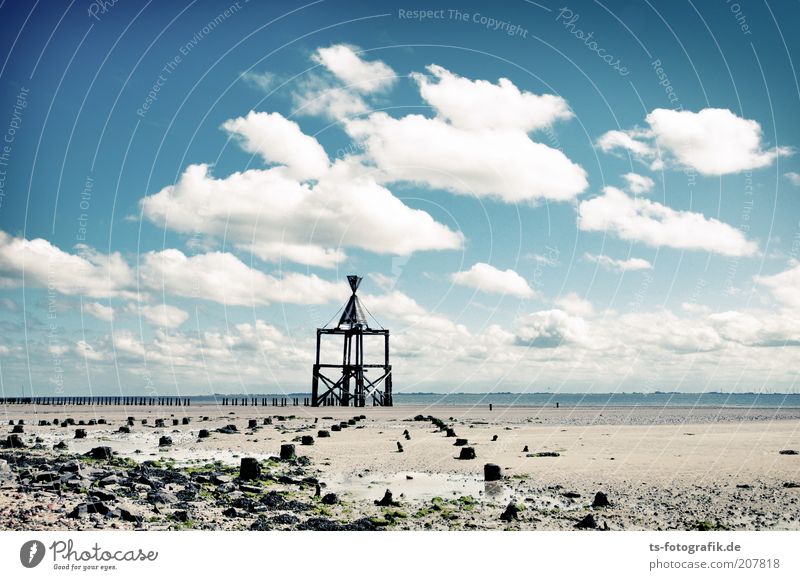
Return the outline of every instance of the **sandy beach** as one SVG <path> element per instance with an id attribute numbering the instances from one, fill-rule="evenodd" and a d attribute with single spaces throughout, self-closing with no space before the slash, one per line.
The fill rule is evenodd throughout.
<path id="1" fill-rule="evenodd" d="M 678 408 L 504 408 L 436 407 L 350 408 L 190 406 L 186 407 L 40 407 L 10 405 L 2 409 L 5 448 L 0 450 L 0 529 L 78 529 L 103 528 L 186 529 L 535 529 L 540 530 L 585 528 L 618 530 L 761 529 L 800 529 L 800 455 L 789 453 L 800 449 L 800 409 Z M 241 458 L 256 458 L 261 473 L 256 478 L 240 479 Z M 484 465 L 497 464 L 503 473 L 499 481 L 485 482 Z M 294 444 L 297 458 L 279 460 L 282 444 Z M 22 420 L 21 449 L 6 439 Z M 465 446 L 474 449 L 475 459 L 458 459 Z M 94 452 L 99 447 L 110 447 L 112 457 Z M 313 437 L 313 444 L 303 444 L 302 437 Z M 77 429 L 85 430 L 84 438 L 75 438 Z M 380 504 L 388 489 L 392 498 Z"/>

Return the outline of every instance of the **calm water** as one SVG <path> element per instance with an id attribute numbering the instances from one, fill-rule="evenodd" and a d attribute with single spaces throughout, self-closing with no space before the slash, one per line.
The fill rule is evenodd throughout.
<path id="1" fill-rule="evenodd" d="M 662 407 L 735 407 L 739 408 L 758 407 L 774 408 L 787 407 L 800 407 L 800 394 L 708 393 L 657 393 L 563 394 L 541 393 L 494 393 L 472 394 L 461 393 L 447 394 L 425 393 L 396 393 L 393 398 L 396 406 L 429 405 L 453 406 L 457 405 L 480 406 L 491 404 L 499 406 L 531 406 L 535 407 L 552 406 L 557 402 L 562 406 L 571 407 L 614 406 L 623 407 L 649 406 Z M 308 397 L 307 393 L 284 395 L 248 395 L 252 397 L 299 397 Z M 192 401 L 214 403 L 214 396 L 192 397 Z"/>

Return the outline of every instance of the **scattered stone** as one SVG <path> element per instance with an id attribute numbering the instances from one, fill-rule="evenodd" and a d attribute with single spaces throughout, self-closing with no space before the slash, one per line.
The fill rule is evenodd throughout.
<path id="1" fill-rule="evenodd" d="M 400 506 L 399 502 L 394 501 L 392 492 L 388 488 L 381 500 L 375 500 L 375 505 L 383 507 L 392 506 Z"/>
<path id="2" fill-rule="evenodd" d="M 26 446 L 23 441 L 19 434 L 12 434 L 7 436 L 5 444 L 6 448 L 25 448 Z"/>
<path id="3" fill-rule="evenodd" d="M 465 438 L 457 438 L 454 444 L 454 446 L 464 446 L 468 444 L 468 440 Z"/>
<path id="4" fill-rule="evenodd" d="M 118 430 L 119 433 L 122 433 L 129 434 L 131 431 L 130 427 L 126 425 L 121 425 Z"/>
<path id="5" fill-rule="evenodd" d="M 64 441 L 63 440 L 55 445 L 54 444 L 54 449 L 60 450 L 64 450 L 68 449 L 68 444 Z"/>
<path id="6" fill-rule="evenodd" d="M 233 434 L 238 433 L 238 429 L 235 424 L 229 424 L 224 427 L 220 428 L 219 427 L 216 431 L 220 433 L 227 434 Z"/>
<path id="7" fill-rule="evenodd" d="M 504 512 L 500 516 L 500 520 L 508 522 L 518 519 L 519 512 L 519 508 L 513 503 L 509 503 Z"/>
<path id="8" fill-rule="evenodd" d="M 319 438 L 329 438 L 330 436 L 330 432 L 327 430 L 319 430 L 317 436 Z"/>
<path id="9" fill-rule="evenodd" d="M 85 455 L 93 459 L 100 460 L 110 460 L 113 456 L 113 452 L 111 447 L 105 446 L 92 448 L 92 449 Z"/>
<path id="10" fill-rule="evenodd" d="M 86 438 L 87 434 L 86 430 L 84 429 L 76 429 L 75 431 L 74 438 L 77 439 L 81 439 Z"/>
<path id="11" fill-rule="evenodd" d="M 404 449 L 401 443 L 399 442 L 396 443 L 397 447 L 397 451 L 400 453 L 404 453 Z"/>
<path id="12" fill-rule="evenodd" d="M 600 491 L 595 494 L 594 499 L 591 506 L 595 508 L 600 507 L 609 507 L 611 504 L 608 499 L 606 494 Z"/>
<path id="13" fill-rule="evenodd" d="M 530 453 L 525 456 L 527 457 L 560 457 L 560 453 L 556 452 L 537 452 L 535 453 Z"/>
<path id="14" fill-rule="evenodd" d="M 173 419 L 172 421 L 172 425 L 175 426 L 179 425 L 179 420 L 177 419 Z"/>
<path id="15" fill-rule="evenodd" d="M 492 440 L 494 442 L 498 440 L 498 435 L 494 434 L 496 435 L 493 435 Z"/>
<path id="16" fill-rule="evenodd" d="M 258 427 L 257 419 L 249 419 L 248 422 L 248 428 L 250 429 L 254 429 Z"/>
<path id="17" fill-rule="evenodd" d="M 157 428 L 161 428 L 165 427 L 165 423 L 164 419 L 156 419 L 155 422 L 155 427 Z"/>
<path id="18" fill-rule="evenodd" d="M 159 447 L 161 447 L 172 446 L 173 442 L 172 438 L 168 436 L 161 436 L 159 439 Z"/>
<path id="19" fill-rule="evenodd" d="M 240 471 L 239 478 L 243 480 L 248 480 L 257 479 L 261 476 L 262 470 L 259 461 L 255 458 L 249 457 L 241 458 L 240 467 Z"/>
<path id="20" fill-rule="evenodd" d="M 240 515 L 238 511 L 234 507 L 230 507 L 226 509 L 222 512 L 223 516 L 234 518 L 239 516 Z"/>
<path id="21" fill-rule="evenodd" d="M 523 453 L 527 453 L 529 452 L 529 448 L 528 445 L 525 445 L 522 451 Z"/>
<path id="22" fill-rule="evenodd" d="M 576 523 L 574 527 L 580 529 L 597 529 L 597 522 L 592 514 L 589 514 L 586 516 L 577 523 Z"/>
<path id="23" fill-rule="evenodd" d="M 752 486 L 749 484 L 738 484 L 737 483 L 736 488 L 743 489 L 752 489 Z"/>
<path id="24" fill-rule="evenodd" d="M 183 418 L 182 419 L 182 425 L 189 425 L 190 423 L 190 419 L 189 417 L 185 417 Z"/>
<path id="25" fill-rule="evenodd" d="M 333 425 L 332 425 L 330 430 L 333 432 L 337 432 L 341 431 L 341 427 L 337 424 Z"/>
<path id="26" fill-rule="evenodd" d="M 272 418 L 268 417 L 263 419 L 263 425 L 271 425 L 272 423 Z"/>
<path id="27" fill-rule="evenodd" d="M 177 510 L 172 513 L 172 517 L 177 521 L 182 523 L 186 523 L 190 519 L 187 510 Z"/>
<path id="28" fill-rule="evenodd" d="M 784 455 L 796 455 L 800 454 L 797 450 L 791 449 L 787 449 L 779 451 L 779 454 Z"/>
<path id="29" fill-rule="evenodd" d="M 456 437 L 456 434 L 454 429 L 452 428 L 447 428 L 446 431 L 446 437 Z"/>
<path id="30" fill-rule="evenodd" d="M 280 460 L 290 460 L 296 458 L 295 450 L 295 446 L 292 444 L 282 444 L 280 450 Z"/>
<path id="31" fill-rule="evenodd" d="M 476 459 L 476 455 L 474 447 L 462 447 L 458 459 L 463 460 L 469 460 Z"/>
<path id="32" fill-rule="evenodd" d="M 484 480 L 488 482 L 502 480 L 502 470 L 500 466 L 492 463 L 488 463 L 484 465 Z"/>
<path id="33" fill-rule="evenodd" d="M 210 437 L 210 433 L 209 430 L 205 429 L 201 429 L 200 431 L 199 429 L 198 437 L 201 438 L 206 438 Z"/>
<path id="34" fill-rule="evenodd" d="M 783 485 L 784 488 L 800 488 L 800 483 L 794 482 L 785 482 Z"/>
<path id="35" fill-rule="evenodd" d="M 24 427 L 25 426 L 17 424 L 19 425 L 15 425 L 12 429 L 12 433 L 16 433 L 19 434 L 24 433 Z"/>
<path id="36" fill-rule="evenodd" d="M 329 493 L 325 495 L 324 495 L 321 500 L 322 503 L 328 505 L 333 505 L 338 503 L 338 496 L 334 493 Z"/>
<path id="37" fill-rule="evenodd" d="M 68 513 L 67 517 L 72 518 L 80 518 L 90 514 L 96 513 L 102 515 L 108 514 L 111 510 L 105 503 L 97 501 L 99 502 L 91 502 L 78 504 L 72 511 Z"/>
<path id="38" fill-rule="evenodd" d="M 304 435 L 301 439 L 301 445 L 308 446 L 314 445 L 314 440 L 313 436 L 308 435 Z"/>
<path id="39" fill-rule="evenodd" d="M 581 497 L 581 494 L 576 492 L 568 491 L 563 493 L 562 492 L 562 496 L 570 499 L 576 499 Z"/>

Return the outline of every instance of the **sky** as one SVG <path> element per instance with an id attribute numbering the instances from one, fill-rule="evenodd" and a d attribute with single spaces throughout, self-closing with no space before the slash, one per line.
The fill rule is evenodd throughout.
<path id="1" fill-rule="evenodd" d="M 460 3 L 362 1 L 26 2 L 5 0 L 0 8 L 0 389 L 4 395 L 290 393 L 309 391 L 315 329 L 328 323 L 348 298 L 347 274 L 364 276 L 359 295 L 376 320 L 391 331 L 394 392 L 797 392 L 800 345 L 800 88 L 795 67 L 800 41 L 788 25 L 800 17 L 798 2 L 595 1 Z"/>

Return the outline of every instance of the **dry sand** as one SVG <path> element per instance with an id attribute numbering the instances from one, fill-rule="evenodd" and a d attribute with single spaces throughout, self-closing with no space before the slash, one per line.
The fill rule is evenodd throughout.
<path id="1" fill-rule="evenodd" d="M 142 517 L 138 524 L 93 514 L 80 518 L 65 517 L 96 486 L 96 480 L 110 469 L 125 477 L 130 463 L 89 474 L 89 488 L 52 490 L 26 486 L 20 477 L 3 485 L 0 471 L 0 529 L 109 527 L 248 529 L 252 528 L 295 529 L 314 518 L 342 525 L 368 518 L 377 526 L 393 529 L 569 529 L 590 513 L 600 527 L 615 529 L 798 529 L 800 525 L 800 489 L 791 486 L 800 481 L 800 455 L 781 454 L 780 450 L 800 450 L 800 409 L 523 408 L 415 407 L 374 408 L 242 407 L 195 405 L 188 407 L 5 407 L 5 422 L 24 420 L 23 441 L 40 449 L 0 450 L 9 470 L 35 477 L 37 469 L 15 464 L 15 454 L 62 461 L 101 445 L 110 446 L 118 456 L 138 462 L 159 461 L 155 466 L 196 476 L 200 466 L 216 461 L 235 469 L 206 466 L 203 472 L 233 475 L 233 481 L 200 483 L 194 500 L 164 506 L 147 500 L 147 490 L 129 483 L 116 488 L 114 501 L 123 501 Z M 235 479 L 241 457 L 257 457 L 273 477 L 256 489 Z M 458 460 L 460 448 L 429 420 L 414 421 L 416 415 L 438 417 L 476 450 L 476 460 Z M 302 509 L 263 509 L 258 499 L 269 490 L 299 500 Z M 310 462 L 298 465 L 266 460 L 279 454 L 281 443 L 293 443 Z M 483 481 L 484 463 L 498 464 L 504 472 L 503 482 L 488 484 Z M 317 431 L 362 414 L 367 418 L 321 439 Z M 76 421 L 105 418 L 107 425 L 61 427 L 51 422 L 69 417 Z M 230 502 L 242 497 L 256 500 L 255 510 L 244 500 L 235 516 L 221 514 Z M 338 501 L 327 506 L 314 496 L 316 480 L 320 482 L 322 495 L 335 492 Z M 399 506 L 385 507 L 373 505 L 390 488 Z M 173 492 L 186 488 L 160 473 L 155 481 Z M 605 492 L 612 505 L 605 508 L 590 507 L 597 491 Z M 510 502 L 520 509 L 515 520 L 499 519 Z M 128 416 L 136 418 L 129 434 L 117 432 Z M 214 430 L 235 423 L 239 433 L 223 434 Z M 188 524 L 170 516 L 175 510 L 189 513 Z M 73 439 L 76 427 L 87 429 L 87 439 Z M 314 445 L 300 446 L 301 435 L 313 435 Z M 158 448 L 160 436 L 172 437 L 172 446 Z M 70 448 L 58 453 L 52 447 L 63 439 Z M 198 439 L 199 428 L 211 431 L 210 438 Z M 172 420 L 186 417 L 192 422 L 173 426 Z M 247 428 L 249 418 L 258 420 L 255 431 Z M 326 529 L 316 519 L 306 527 Z M 165 419 L 165 427 L 154 427 L 156 419 Z M 536 456 L 541 452 L 556 452 L 556 457 Z M 266 417 L 273 418 L 273 425 L 262 425 Z"/>

